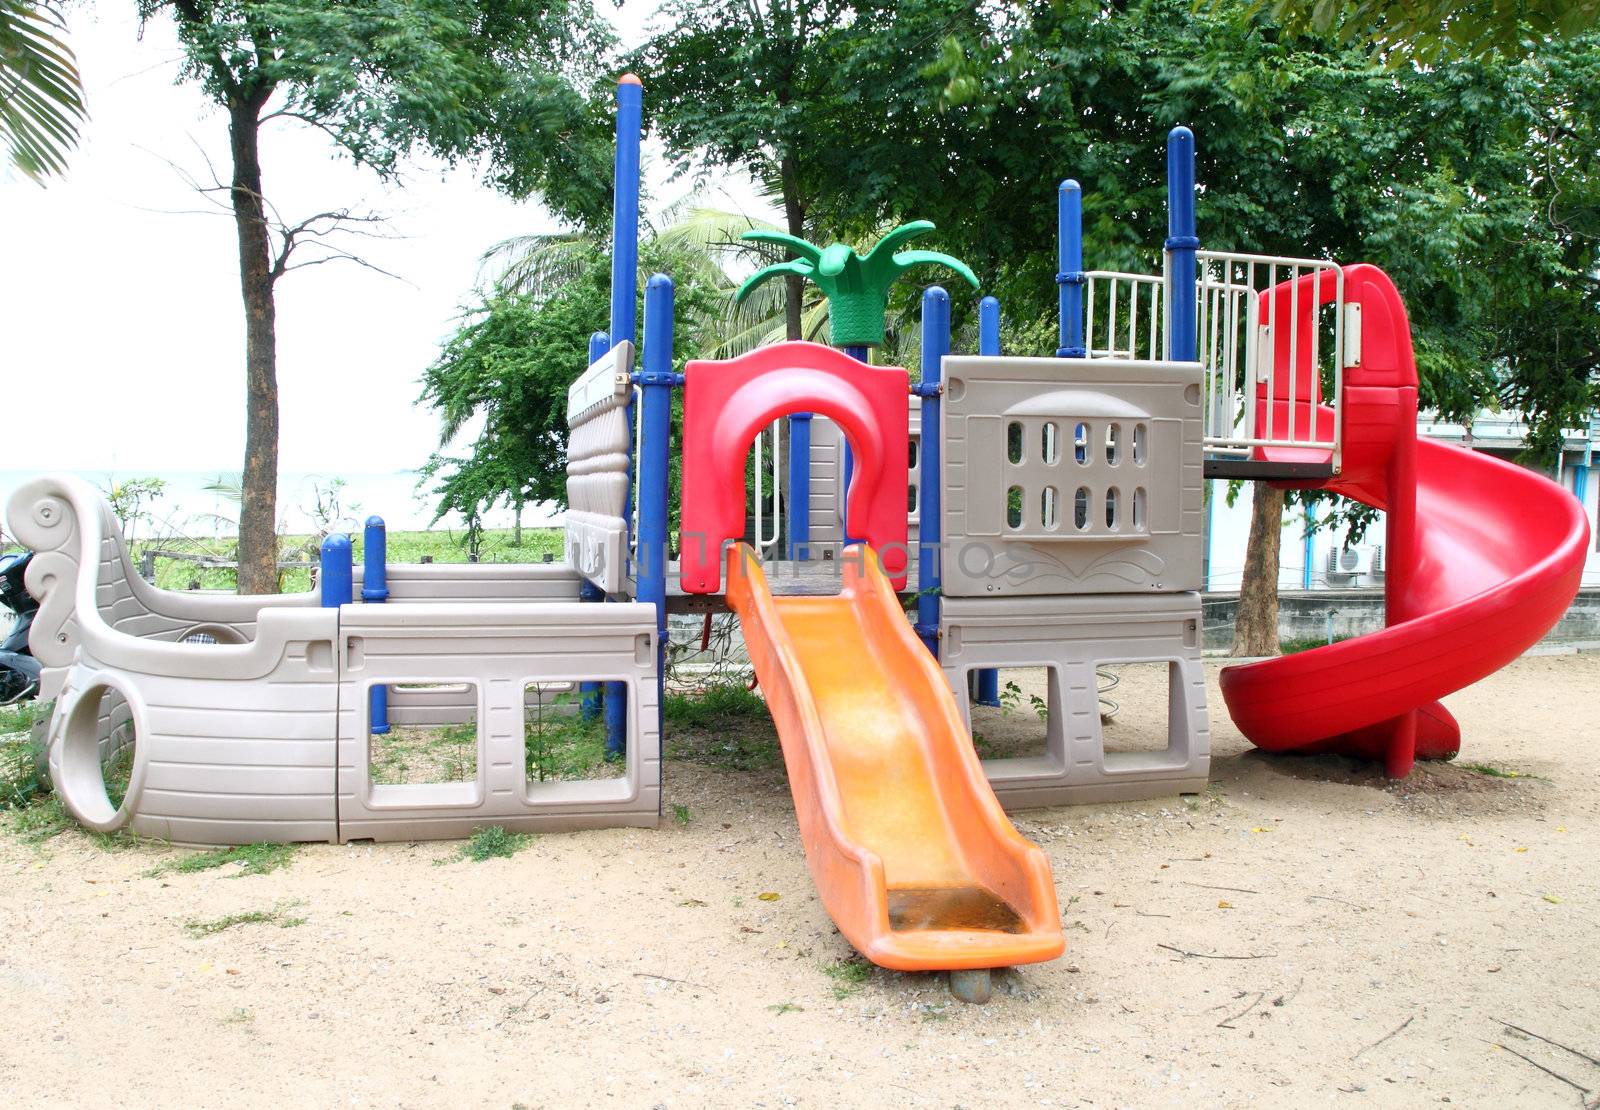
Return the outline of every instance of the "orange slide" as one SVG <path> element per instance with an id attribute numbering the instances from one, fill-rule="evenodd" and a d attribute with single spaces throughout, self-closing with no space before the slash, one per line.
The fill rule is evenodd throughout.
<path id="1" fill-rule="evenodd" d="M 990 789 L 943 673 L 913 631 L 875 553 L 863 544 L 849 547 L 842 558 L 843 588 L 838 596 L 774 597 L 752 548 L 738 543 L 727 552 L 726 598 L 739 617 L 751 659 L 779 733 L 809 867 L 825 907 L 847 940 L 875 964 L 906 971 L 987 969 L 1054 959 L 1065 949 L 1051 869 L 1042 850 L 1016 833 Z"/>

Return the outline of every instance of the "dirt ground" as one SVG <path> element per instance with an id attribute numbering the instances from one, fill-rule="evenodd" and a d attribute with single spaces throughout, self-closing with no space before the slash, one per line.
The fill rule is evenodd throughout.
<path id="1" fill-rule="evenodd" d="M 0 1091 L 12 1106 L 901 1106 L 1432 1105 L 1577 1107 L 1599 1079 L 1600 1037 L 1600 777 L 1596 751 L 1600 656 L 1530 657 L 1447 702 L 1465 726 L 1465 763 L 1517 773 L 1505 779 L 1455 765 L 1429 765 L 1398 785 L 1343 761 L 1270 758 L 1253 753 L 1225 718 L 1212 674 L 1213 787 L 1205 797 L 1021 813 L 1017 825 L 1051 855 L 1070 946 L 1062 960 L 1003 974 L 987 1007 L 952 1002 L 942 979 L 857 968 L 812 892 L 781 770 L 744 773 L 668 764 L 668 801 L 689 811 L 658 829 L 539 837 L 513 858 L 467 862 L 453 843 L 306 848 L 271 875 L 146 873 L 178 852 L 152 845 L 109 852 L 74 831 L 34 846 L 7 831 L 0 843 Z M 254 911 L 274 919 L 197 936 L 186 924 Z"/>

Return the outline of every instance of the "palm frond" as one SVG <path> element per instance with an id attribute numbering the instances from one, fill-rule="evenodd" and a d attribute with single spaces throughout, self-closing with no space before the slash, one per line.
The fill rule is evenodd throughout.
<path id="1" fill-rule="evenodd" d="M 12 0 L 0 0 L 0 138 L 14 167 L 36 181 L 64 172 L 68 153 L 78 145 L 79 126 L 87 118 L 80 78 L 74 55 L 59 34 L 65 25 L 52 4 Z"/>

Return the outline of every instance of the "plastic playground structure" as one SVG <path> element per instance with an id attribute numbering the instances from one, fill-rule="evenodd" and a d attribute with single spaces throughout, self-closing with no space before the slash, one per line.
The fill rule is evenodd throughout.
<path id="1" fill-rule="evenodd" d="M 345 536 L 325 542 L 317 587 L 305 594 L 260 597 L 162 592 L 139 578 L 109 507 L 77 479 L 41 477 L 18 491 L 7 509 L 12 532 L 38 552 L 27 585 L 42 606 L 31 635 L 45 698 L 57 698 L 47 752 L 56 792 L 83 825 L 190 844 L 455 838 L 487 825 L 542 831 L 657 824 L 661 807 L 662 707 L 667 615 L 725 602 L 738 616 L 755 674 L 779 733 L 809 867 L 825 907 L 852 946 L 887 968 L 949 971 L 962 998 L 986 998 L 988 969 L 1055 958 L 1065 946 L 1048 861 L 1009 824 L 1003 810 L 1203 791 L 1210 763 L 1199 629 L 1203 479 L 1232 477 L 1330 489 L 1387 512 L 1387 627 L 1375 634 L 1222 672 L 1226 708 L 1250 741 L 1270 751 L 1333 752 L 1382 761 L 1392 777 L 1459 749 L 1459 729 L 1437 700 L 1510 662 L 1549 630 L 1576 594 L 1589 532 L 1579 503 L 1548 479 L 1480 454 L 1416 439 L 1417 379 L 1405 309 L 1390 279 L 1371 266 L 1200 250 L 1195 224 L 1194 137 L 1182 127 L 1168 137 L 1169 229 L 1160 276 L 1084 270 L 1078 184 L 1059 188 L 1060 348 L 1048 357 L 1001 357 L 999 303 L 982 300 L 978 353 L 950 352 L 950 296 L 936 286 L 923 293 L 921 376 L 866 362 L 882 310 L 835 312 L 835 347 L 792 341 L 673 372 L 673 282 L 658 274 L 646 284 L 642 346 L 635 328 L 642 88 L 629 77 L 619 85 L 611 320 L 570 389 L 566 561 L 559 565 L 386 565 L 381 521 L 370 521 L 361 568 Z M 399 726 L 476 722 L 476 777 L 445 784 L 375 782 L 372 737 Z M 997 704 L 999 668 L 1047 668 L 1046 751 L 1026 758 L 979 759 L 969 730 L 972 706 Z M 1132 661 L 1167 665 L 1166 748 L 1107 751 L 1097 670 Z M 585 781 L 532 781 L 525 767 L 523 720 L 531 711 L 600 720 L 622 773 Z M 867 260 L 835 246 L 774 269 L 847 284 L 854 266 L 886 283 L 908 265 L 959 262 L 918 250 Z M 127 793 L 113 805 L 100 770 L 107 750 L 135 738 Z M 771 463 L 772 520 L 745 488 L 752 441 Z M 681 527 L 669 534 L 669 473 L 674 449 L 682 454 Z M 671 442 L 673 391 L 683 390 L 684 434 Z"/>

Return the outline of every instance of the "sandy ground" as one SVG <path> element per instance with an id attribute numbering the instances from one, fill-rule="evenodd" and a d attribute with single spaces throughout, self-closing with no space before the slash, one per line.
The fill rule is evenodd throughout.
<path id="1" fill-rule="evenodd" d="M 1600 1059 L 1600 784 L 1594 739 L 1600 656 L 1528 658 L 1449 702 L 1468 733 L 1464 758 L 1526 775 L 1500 780 L 1454 766 L 1427 767 L 1397 786 L 1341 761 L 1273 759 L 1251 753 L 1213 701 L 1213 789 L 1203 798 L 1021 813 L 1017 824 L 1051 855 L 1070 944 L 1064 959 L 1004 975 L 989 1006 L 955 1004 L 939 978 L 872 971 L 858 984 L 828 973 L 851 955 L 812 893 L 782 772 L 736 773 L 669 764 L 669 801 L 689 808 L 689 824 L 539 838 L 514 858 L 467 863 L 454 844 L 304 848 L 285 871 L 243 878 L 221 871 L 145 877 L 172 849 L 102 850 L 75 832 L 35 847 L 6 832 L 0 842 L 0 1090 L 8 1106 L 770 1106 L 1372 1105 L 1580 1106 L 1580 1089 L 1600 1090 L 1600 1065 L 1506 1027 L 1509 1022 Z M 185 922 L 273 908 L 300 925 L 250 924 L 195 938 Z"/>

